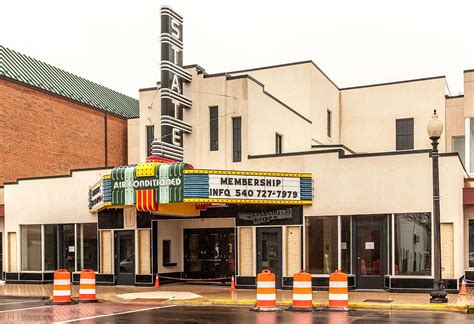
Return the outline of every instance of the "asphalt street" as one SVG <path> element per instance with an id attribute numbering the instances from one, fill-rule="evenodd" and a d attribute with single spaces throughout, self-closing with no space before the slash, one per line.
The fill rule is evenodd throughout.
<path id="1" fill-rule="evenodd" d="M 264 324 L 289 323 L 293 324 L 326 323 L 336 324 L 355 323 L 474 323 L 474 315 L 448 312 L 404 311 L 387 311 L 357 310 L 350 312 L 330 312 L 322 311 L 310 313 L 281 311 L 276 313 L 272 312 L 254 312 L 248 307 L 214 306 L 192 306 L 168 305 L 163 303 L 143 304 L 131 304 L 103 303 L 67 305 L 50 305 L 44 300 L 6 299 L 0 299 L 0 322 L 29 323 L 144 323 L 204 323 L 209 324 L 216 323 L 255 323 Z"/>

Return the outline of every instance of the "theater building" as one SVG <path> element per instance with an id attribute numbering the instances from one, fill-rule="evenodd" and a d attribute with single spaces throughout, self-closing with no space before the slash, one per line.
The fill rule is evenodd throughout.
<path id="1" fill-rule="evenodd" d="M 65 267 L 74 273 L 73 280 L 78 281 L 78 272 L 85 268 L 96 269 L 99 284 L 152 285 L 156 274 L 164 278 L 226 280 L 234 274 L 238 287 L 255 287 L 256 274 L 264 268 L 277 274 L 277 287 L 291 288 L 293 274 L 303 268 L 312 274 L 314 289 L 328 288 L 328 274 L 338 269 L 348 273 L 351 289 L 383 289 L 391 291 L 429 291 L 433 285 L 433 207 L 431 147 L 426 128 L 435 108 L 445 127 L 440 142 L 440 172 L 442 272 L 448 291 L 457 291 L 461 277 L 471 277 L 474 267 L 474 222 L 474 201 L 470 187 L 471 162 L 474 132 L 474 70 L 464 72 L 465 94 L 454 97 L 446 96 L 446 78 L 442 76 L 341 89 L 311 61 L 307 61 L 210 75 L 199 65 L 184 66 L 182 60 L 183 18 L 166 6 L 162 11 L 162 43 L 161 84 L 139 90 L 139 117 L 128 119 L 127 163 L 103 168 L 73 171 L 69 176 L 27 179 L 5 184 L 5 231 L 9 238 L 5 251 L 8 260 L 4 266 L 7 283 L 31 281 L 50 282 L 55 268 Z"/>

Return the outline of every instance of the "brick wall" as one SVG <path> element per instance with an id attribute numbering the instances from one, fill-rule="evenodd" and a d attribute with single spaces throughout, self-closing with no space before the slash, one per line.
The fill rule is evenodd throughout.
<path id="1" fill-rule="evenodd" d="M 450 279 L 454 277 L 454 232 L 453 223 L 442 223 L 440 228 L 441 246 L 442 274 L 442 278 Z"/>
<path id="2" fill-rule="evenodd" d="M 108 115 L 106 124 L 105 113 L 91 108 L 6 79 L 0 79 L 0 149 L 2 156 L 0 171 L 0 187 L 5 182 L 10 182 L 20 178 L 53 175 L 69 174 L 71 169 L 88 168 L 105 166 L 105 131 L 107 128 L 107 166 L 125 164 L 127 160 L 127 121 L 118 117 Z"/>
<path id="3" fill-rule="evenodd" d="M 301 226 L 289 226 L 285 229 L 287 229 L 287 246 L 286 250 L 287 260 L 286 265 L 287 267 L 286 272 L 286 276 L 292 276 L 298 272 L 302 269 L 301 258 L 302 245 L 301 242 Z"/>
<path id="4" fill-rule="evenodd" d="M 238 268 L 238 275 L 243 276 L 252 276 L 253 274 L 253 235 L 252 228 L 248 227 L 240 227 L 239 230 L 239 235 L 238 240 L 239 244 L 238 249 L 239 256 L 238 261 L 239 259 Z"/>

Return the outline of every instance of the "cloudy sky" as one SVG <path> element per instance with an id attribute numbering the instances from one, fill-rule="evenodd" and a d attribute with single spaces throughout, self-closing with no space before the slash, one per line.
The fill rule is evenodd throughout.
<path id="1" fill-rule="evenodd" d="M 463 93 L 463 70 L 474 69 L 474 0 L 460 0 L 407 0 L 292 1 L 236 0 L 232 1 L 190 0 L 169 0 L 165 2 L 148 0 L 121 1 L 97 0 L 91 1 L 16 0 L 3 2 L 0 23 L 0 44 L 134 97 L 138 97 L 138 89 L 153 86 L 159 79 L 159 61 L 160 7 L 167 3 L 184 16 L 184 54 L 185 64 L 197 63 L 212 73 L 312 59 L 339 87 L 345 87 L 442 75 L 446 75 L 451 95 Z"/>

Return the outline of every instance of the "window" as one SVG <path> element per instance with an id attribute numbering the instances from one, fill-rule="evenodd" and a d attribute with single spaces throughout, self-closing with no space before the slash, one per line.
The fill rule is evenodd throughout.
<path id="1" fill-rule="evenodd" d="M 458 153 L 463 164 L 464 166 L 465 164 L 465 137 L 463 136 L 454 136 L 456 137 L 452 137 L 452 151 Z"/>
<path id="2" fill-rule="evenodd" d="M 42 271 L 42 260 L 41 237 L 41 225 L 21 225 L 21 269 L 27 271 Z"/>
<path id="3" fill-rule="evenodd" d="M 210 150 L 213 151 L 218 151 L 218 108 L 219 107 L 215 106 L 214 107 L 210 107 Z"/>
<path id="4" fill-rule="evenodd" d="M 283 136 L 277 133 L 275 135 L 275 142 L 276 146 L 275 151 L 276 154 L 282 154 L 282 148 Z"/>
<path id="5" fill-rule="evenodd" d="M 470 219 L 469 222 L 468 236 L 469 242 L 469 268 L 474 268 L 474 219 Z"/>
<path id="6" fill-rule="evenodd" d="M 395 275 L 431 275 L 431 218 L 429 213 L 414 213 L 412 214 L 395 214 Z"/>
<path id="7" fill-rule="evenodd" d="M 474 172 L 474 118 L 471 118 L 470 121 L 470 133 L 469 131 L 470 137 L 470 143 L 469 147 L 470 151 L 469 153 L 470 159 L 470 167 L 469 171 Z"/>
<path id="8" fill-rule="evenodd" d="M 409 150 L 414 148 L 414 118 L 409 118 L 405 119 L 396 119 L 396 150 Z"/>
<path id="9" fill-rule="evenodd" d="M 232 119 L 233 141 L 233 162 L 240 162 L 242 159 L 242 155 L 241 134 L 241 117 L 235 117 Z"/>
<path id="10" fill-rule="evenodd" d="M 44 225 L 44 244 L 46 248 L 44 250 L 44 271 L 58 270 L 58 251 L 57 247 L 58 243 L 58 238 L 57 225 Z"/>
<path id="11" fill-rule="evenodd" d="M 306 241 L 307 247 L 306 251 L 307 255 L 306 260 L 306 271 L 307 271 L 313 274 L 329 274 L 333 272 L 337 269 L 338 261 L 338 217 L 334 216 L 335 217 L 306 217 L 306 224 L 307 228 L 306 233 Z"/>
<path id="12" fill-rule="evenodd" d="M 163 243 L 163 264 L 165 265 L 170 263 L 171 259 L 171 251 L 170 249 L 171 245 L 171 241 L 169 240 L 163 240 L 162 245 Z"/>
<path id="13" fill-rule="evenodd" d="M 154 140 L 154 125 L 149 125 L 147 126 L 146 127 L 146 148 L 147 156 L 151 156 L 152 154 L 152 143 Z"/>
<path id="14" fill-rule="evenodd" d="M 96 271 L 98 270 L 97 263 L 97 223 L 88 223 L 86 224 L 77 224 L 77 241 L 76 245 L 77 249 L 77 271 L 80 271 L 84 269 L 91 269 Z"/>
<path id="15" fill-rule="evenodd" d="M 351 273 L 351 216 L 341 216 L 341 270 L 346 273 Z"/>
<path id="16" fill-rule="evenodd" d="M 327 110 L 327 136 L 330 137 L 331 137 L 332 129 L 331 130 L 332 118 L 332 114 L 331 110 Z"/>

